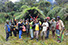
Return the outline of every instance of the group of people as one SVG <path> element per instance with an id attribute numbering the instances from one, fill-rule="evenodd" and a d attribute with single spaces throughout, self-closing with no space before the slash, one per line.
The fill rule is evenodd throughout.
<path id="1" fill-rule="evenodd" d="M 36 38 L 37 42 L 39 40 L 39 36 L 40 34 L 42 41 L 44 36 L 45 39 L 47 39 L 49 38 L 49 33 L 51 29 L 53 38 L 55 38 L 55 33 L 56 31 L 57 38 L 57 42 L 61 42 L 61 38 L 60 34 L 62 34 L 60 32 L 62 31 L 63 33 L 64 27 L 64 25 L 62 19 L 61 21 L 59 16 L 57 16 L 57 21 L 55 21 L 55 18 L 52 18 L 50 22 L 50 17 L 48 17 L 45 19 L 44 20 L 42 23 L 38 18 L 37 20 L 38 16 L 35 18 L 36 17 L 32 18 L 32 16 L 28 15 L 31 17 L 29 21 L 29 19 L 23 20 L 25 19 L 22 20 L 21 18 L 19 22 L 15 19 L 14 18 L 12 22 L 12 20 L 8 21 L 8 19 L 5 24 L 6 37 L 6 41 L 8 41 L 9 36 L 12 36 L 12 31 L 13 33 L 16 38 L 18 33 L 19 35 L 19 39 L 23 39 L 22 38 L 21 36 L 23 32 L 25 32 L 28 38 L 29 34 L 31 38 L 31 40 L 35 38 Z"/>

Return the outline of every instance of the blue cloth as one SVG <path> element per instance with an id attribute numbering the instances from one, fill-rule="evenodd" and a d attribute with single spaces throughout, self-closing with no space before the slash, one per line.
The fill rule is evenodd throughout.
<path id="1" fill-rule="evenodd" d="M 31 28 L 30 31 L 31 38 L 33 38 L 33 30 Z"/>
<path id="2" fill-rule="evenodd" d="M 6 33 L 6 41 L 8 41 L 9 35 L 9 33 Z"/>
<path id="3" fill-rule="evenodd" d="M 7 23 L 8 32 L 10 32 L 10 27 Z"/>
<path id="4" fill-rule="evenodd" d="M 49 38 L 49 30 L 47 30 L 47 36 L 45 37 Z"/>
<path id="5" fill-rule="evenodd" d="M 59 36 L 60 36 L 60 30 L 56 29 L 56 35 Z"/>
<path id="6" fill-rule="evenodd" d="M 20 39 L 22 34 L 22 30 L 19 30 L 19 39 Z"/>
<path id="7" fill-rule="evenodd" d="M 32 18 L 29 19 L 32 20 Z"/>

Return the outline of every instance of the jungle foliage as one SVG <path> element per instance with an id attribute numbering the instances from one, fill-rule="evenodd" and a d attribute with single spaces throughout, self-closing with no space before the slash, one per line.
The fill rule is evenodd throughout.
<path id="1" fill-rule="evenodd" d="M 29 14 L 33 16 L 34 15 L 37 16 L 39 14 L 39 16 L 40 18 L 43 18 L 43 19 L 49 16 L 50 17 L 53 18 L 54 17 L 60 16 L 62 20 L 65 20 L 66 17 L 64 16 L 64 14 L 68 13 L 68 3 L 62 3 L 58 5 L 55 4 L 53 5 L 51 3 L 47 1 L 41 0 L 38 2 L 36 0 L 29 0 L 27 1 L 27 0 L 20 0 L 20 2 L 15 2 L 14 4 L 13 2 L 10 1 L 8 1 L 3 4 L 2 4 L 2 2 L 0 3 L 0 16 L 1 18 L 0 19 L 1 20 L 0 23 L 2 23 L 5 22 L 6 19 L 9 19 L 9 20 L 12 19 L 13 15 L 15 15 L 15 17 L 16 19 L 25 18 L 25 17 L 29 17 Z M 32 13 L 29 12 L 31 11 Z M 59 3 L 59 2 L 56 2 Z M 33 15 L 32 14 L 33 13 Z M 2 17 L 4 17 L 2 18 Z M 43 17 L 45 17 L 43 18 Z"/>

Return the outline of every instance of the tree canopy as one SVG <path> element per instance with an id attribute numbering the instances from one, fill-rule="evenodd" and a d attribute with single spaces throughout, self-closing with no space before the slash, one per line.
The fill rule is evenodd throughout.
<path id="1" fill-rule="evenodd" d="M 16 19 L 22 18 L 26 17 L 26 14 L 28 18 L 30 13 L 31 16 L 32 14 L 37 16 L 39 13 L 39 17 L 43 19 L 46 18 L 45 17 L 45 15 L 36 7 L 30 7 L 32 8 L 27 8 L 23 10 L 19 16 L 16 16 Z M 30 10 L 32 10 L 33 12 L 31 15 Z M 35 10 L 36 11 L 34 11 L 34 10 Z M 44 18 L 43 18 L 43 17 L 44 17 Z"/>

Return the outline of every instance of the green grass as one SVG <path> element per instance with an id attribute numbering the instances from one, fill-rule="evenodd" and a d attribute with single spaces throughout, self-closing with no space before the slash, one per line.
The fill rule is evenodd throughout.
<path id="1" fill-rule="evenodd" d="M 59 43 L 56 42 L 56 38 L 52 38 L 52 36 L 51 31 L 49 37 L 51 38 L 44 40 L 46 39 L 42 40 L 41 39 L 39 36 L 39 41 L 37 43 L 36 39 L 30 40 L 30 36 L 27 38 L 26 34 L 22 34 L 22 39 L 20 39 L 22 40 L 18 39 L 18 34 L 17 37 L 14 37 L 14 35 L 11 37 L 9 37 L 9 41 L 6 42 L 5 39 L 6 35 L 4 34 L 6 34 L 4 28 L 4 24 L 0 24 L 0 45 L 68 45 L 68 36 L 64 36 L 64 38 L 63 42 Z"/>

